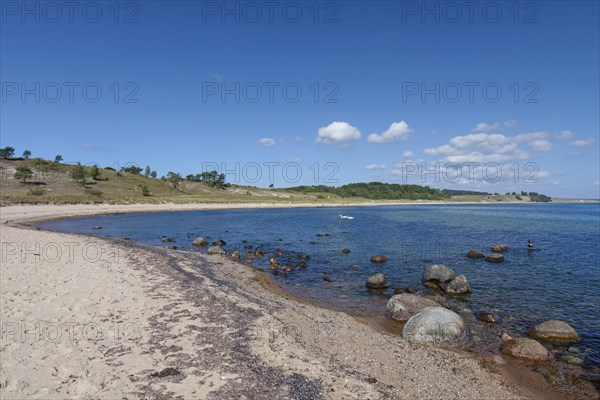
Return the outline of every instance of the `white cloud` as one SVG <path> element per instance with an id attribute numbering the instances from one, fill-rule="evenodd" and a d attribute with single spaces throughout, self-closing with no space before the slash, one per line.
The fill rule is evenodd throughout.
<path id="1" fill-rule="evenodd" d="M 276 143 L 274 139 L 265 137 L 266 138 L 260 138 L 262 139 L 258 140 L 258 143 L 266 147 L 271 147 L 275 145 Z"/>
<path id="2" fill-rule="evenodd" d="M 365 169 L 369 170 L 384 169 L 386 168 L 386 165 L 384 164 L 370 164 L 366 166 Z"/>
<path id="3" fill-rule="evenodd" d="M 552 146 L 550 142 L 544 139 L 535 139 L 537 140 L 533 140 L 528 143 L 531 148 L 535 151 L 544 152 L 551 150 Z"/>
<path id="4" fill-rule="evenodd" d="M 404 120 L 399 122 L 393 122 L 390 126 L 386 131 L 379 135 L 375 133 L 371 133 L 368 137 L 368 142 L 379 143 L 386 143 L 394 141 L 399 140 L 407 139 L 409 134 L 413 131 Z"/>
<path id="5" fill-rule="evenodd" d="M 557 135 L 557 138 L 562 139 L 570 139 L 574 136 L 573 132 L 572 132 L 568 130 L 564 130 L 560 132 L 561 133 Z"/>
<path id="6" fill-rule="evenodd" d="M 508 129 L 513 129 L 517 127 L 518 127 L 518 121 L 516 120 L 508 120 L 504 122 L 504 127 Z"/>
<path id="7" fill-rule="evenodd" d="M 477 126 L 470 131 L 473 133 L 484 132 L 488 132 L 491 130 L 498 128 L 499 126 L 498 122 L 497 122 L 490 124 L 483 122 L 481 122 L 476 125 Z"/>
<path id="8" fill-rule="evenodd" d="M 355 127 L 345 122 L 338 122 L 336 121 L 325 127 L 319 128 L 316 140 L 317 143 L 326 144 L 342 144 L 360 139 L 361 135 L 360 131 Z"/>
<path id="9" fill-rule="evenodd" d="M 576 140 L 569 143 L 570 145 L 578 147 L 585 147 L 593 145 L 595 141 L 594 139 L 590 139 L 588 140 Z"/>
<path id="10" fill-rule="evenodd" d="M 528 157 L 527 153 L 519 148 L 516 139 L 500 134 L 476 133 L 453 137 L 448 143 L 434 148 L 428 148 L 423 151 L 428 155 L 435 156 L 440 156 L 445 161 L 457 163 L 472 162 L 486 163 L 493 162 L 505 162 L 513 160 L 524 159 Z"/>
<path id="11" fill-rule="evenodd" d="M 414 156 L 414 153 L 412 151 L 408 150 L 406 151 L 402 154 L 402 157 L 409 158 Z"/>
<path id="12" fill-rule="evenodd" d="M 548 137 L 548 132 L 542 131 L 539 132 L 527 133 L 520 134 L 515 137 L 516 141 L 519 142 L 524 142 L 541 139 L 544 139 Z"/>

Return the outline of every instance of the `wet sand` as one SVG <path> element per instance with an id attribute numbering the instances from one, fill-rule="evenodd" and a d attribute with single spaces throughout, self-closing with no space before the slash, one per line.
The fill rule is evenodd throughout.
<path id="1" fill-rule="evenodd" d="M 142 246 L 129 241 L 50 232 L 29 228 L 27 224 L 44 219 L 110 213 L 253 207 L 249 205 L 141 205 L 13 206 L 0 208 L 2 259 L 0 279 L 0 314 L 2 325 L 0 372 L 0 398 L 190 398 L 407 399 L 508 399 L 561 397 L 561 392 L 524 384 L 509 367 L 460 351 L 413 344 L 341 312 L 325 309 L 287 294 L 264 274 L 221 257 Z"/>

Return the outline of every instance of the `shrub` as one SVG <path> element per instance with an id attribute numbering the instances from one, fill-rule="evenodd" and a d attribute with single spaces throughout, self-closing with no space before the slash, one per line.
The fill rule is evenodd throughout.
<path id="1" fill-rule="evenodd" d="M 32 196 L 41 196 L 45 194 L 46 194 L 46 190 L 42 188 L 32 188 L 34 189 L 30 189 L 27 193 L 27 195 Z"/>
<path id="2" fill-rule="evenodd" d="M 142 195 L 146 197 L 151 195 L 147 185 L 142 185 L 141 187 Z"/>
<path id="3" fill-rule="evenodd" d="M 15 179 L 20 180 L 24 183 L 30 178 L 33 176 L 33 171 L 29 168 L 26 166 L 17 166 L 15 173 L 13 175 Z"/>

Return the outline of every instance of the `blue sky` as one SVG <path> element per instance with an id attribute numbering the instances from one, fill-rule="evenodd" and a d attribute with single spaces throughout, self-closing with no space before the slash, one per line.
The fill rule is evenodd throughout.
<path id="1" fill-rule="evenodd" d="M 67 162 L 97 163 L 102 166 L 147 163 L 161 175 L 170 170 L 186 175 L 216 166 L 227 171 L 230 182 L 266 186 L 272 181 L 278 187 L 302 184 L 338 184 L 377 180 L 385 182 L 426 184 L 434 187 L 492 191 L 536 191 L 558 197 L 599 198 L 599 127 L 600 11 L 597 1 L 479 2 L 470 10 L 461 2 L 280 2 L 271 11 L 267 2 L 177 2 L 143 1 L 118 3 L 118 13 L 113 2 L 81 2 L 73 9 L 41 2 L 2 2 L 0 7 L 1 145 L 32 150 L 34 156 L 51 158 L 60 153 Z M 422 175 L 424 168 L 435 173 Z"/>

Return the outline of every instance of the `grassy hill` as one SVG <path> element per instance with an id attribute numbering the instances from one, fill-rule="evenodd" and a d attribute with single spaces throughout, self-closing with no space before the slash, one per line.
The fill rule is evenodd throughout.
<path id="1" fill-rule="evenodd" d="M 0 159 L 0 204 L 23 203 L 53 203 L 57 204 L 92 203 L 275 203 L 375 203 L 425 201 L 477 202 L 515 202 L 550 201 L 549 197 L 537 193 L 533 196 L 494 195 L 482 192 L 468 192 L 436 189 L 425 186 L 389 184 L 380 182 L 354 183 L 338 187 L 322 186 L 302 186 L 284 189 L 263 189 L 251 186 L 229 185 L 221 188 L 212 186 L 204 182 L 184 180 L 176 188 L 168 180 L 145 177 L 137 173 L 117 171 L 111 168 L 99 168 L 97 179 L 92 179 L 92 167 L 81 167 L 85 173 L 86 179 L 75 180 L 72 172 L 78 166 L 57 163 L 37 158 L 35 159 Z M 23 181 L 15 178 L 15 172 L 21 167 L 27 167 L 33 174 Z"/>
<path id="2" fill-rule="evenodd" d="M 339 196 L 329 195 L 296 193 L 285 190 L 263 189 L 249 186 L 229 185 L 224 188 L 214 188 L 202 182 L 182 181 L 177 189 L 170 182 L 127 172 L 121 172 L 108 168 L 99 168 L 100 176 L 95 180 L 90 177 L 91 167 L 83 167 L 87 175 L 84 185 L 72 178 L 71 172 L 76 166 L 56 163 L 40 159 L 20 160 L 0 160 L 0 204 L 17 203 L 174 203 L 269 202 L 309 202 L 332 203 L 339 202 Z M 19 166 L 27 166 L 34 175 L 25 182 L 15 179 L 14 174 Z M 147 187 L 149 195 L 144 197 L 142 189 L 143 185 Z"/>

